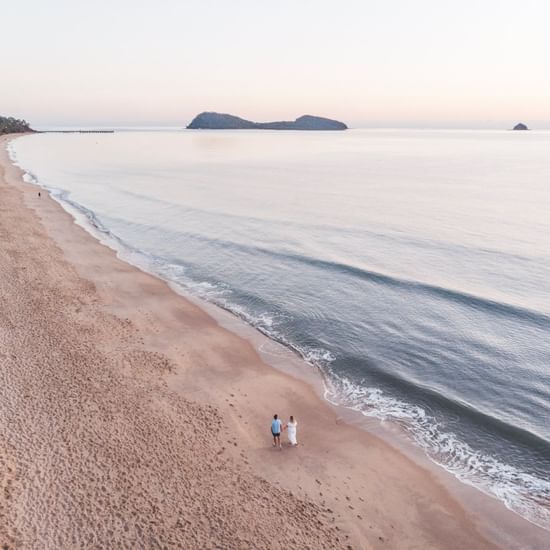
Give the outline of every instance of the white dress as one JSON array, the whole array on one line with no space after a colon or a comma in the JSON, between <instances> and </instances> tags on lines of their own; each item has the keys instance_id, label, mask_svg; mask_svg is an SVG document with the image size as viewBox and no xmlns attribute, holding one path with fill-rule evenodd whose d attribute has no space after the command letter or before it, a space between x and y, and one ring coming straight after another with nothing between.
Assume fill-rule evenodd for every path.
<instances>
[{"instance_id":1,"label":"white dress","mask_svg":"<svg viewBox=\"0 0 550 550\"><path fill-rule=\"evenodd\" d=\"M297 445L297 423L295 420L293 423L289 422L287 426L287 431L288 439L291 445Z\"/></svg>"}]
</instances>

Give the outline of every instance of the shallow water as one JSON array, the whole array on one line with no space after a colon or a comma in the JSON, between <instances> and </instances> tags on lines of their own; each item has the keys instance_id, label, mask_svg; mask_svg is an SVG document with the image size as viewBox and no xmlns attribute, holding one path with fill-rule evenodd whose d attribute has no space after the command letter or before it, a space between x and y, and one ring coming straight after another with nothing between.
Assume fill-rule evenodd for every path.
<instances>
[{"instance_id":1,"label":"shallow water","mask_svg":"<svg viewBox=\"0 0 550 550\"><path fill-rule=\"evenodd\" d=\"M510 508L550 530L550 189L550 132L353 130L345 132L175 131L102 134L40 134L13 141L10 152L33 180L49 188L58 199L79 208L96 228L125 248L135 261L181 285L194 294L229 309L266 334L292 348L325 371L331 399L379 419L396 421L429 456L463 480L506 502Z\"/></svg>"}]
</instances>

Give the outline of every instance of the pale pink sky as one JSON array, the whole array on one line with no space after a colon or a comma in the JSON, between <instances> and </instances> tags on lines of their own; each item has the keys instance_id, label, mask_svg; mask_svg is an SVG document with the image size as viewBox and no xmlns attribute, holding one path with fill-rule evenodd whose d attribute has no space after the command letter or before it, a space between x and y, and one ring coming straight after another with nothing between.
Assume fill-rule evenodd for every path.
<instances>
[{"instance_id":1,"label":"pale pink sky","mask_svg":"<svg viewBox=\"0 0 550 550\"><path fill-rule=\"evenodd\" d=\"M185 125L198 111L215 110L258 120L291 119L304 113L335 117L355 126L507 127L521 119L532 126L550 127L550 75L548 56L550 49L550 3L543 0L464 0L460 2L440 0L346 0L342 1L302 0L271 2L260 0L205 1L75 0L19 0L2 3L0 114L22 116L35 125Z\"/></svg>"}]
</instances>

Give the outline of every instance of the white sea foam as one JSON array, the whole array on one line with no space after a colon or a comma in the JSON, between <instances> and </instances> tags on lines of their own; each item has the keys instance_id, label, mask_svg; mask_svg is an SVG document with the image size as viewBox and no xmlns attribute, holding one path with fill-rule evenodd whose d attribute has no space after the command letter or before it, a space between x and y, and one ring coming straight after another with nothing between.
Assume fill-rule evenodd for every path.
<instances>
[{"instance_id":1,"label":"white sea foam","mask_svg":"<svg viewBox=\"0 0 550 550\"><path fill-rule=\"evenodd\" d=\"M507 507L542 528L550 529L550 481L531 475L501 461L490 455L477 451L454 434L421 407L409 404L385 394L382 390L358 385L346 378L337 376L327 379L325 396L330 402L378 419L383 422L397 422L425 452L431 460L452 474L461 481L475 487L505 503Z\"/></svg>"},{"instance_id":2,"label":"white sea foam","mask_svg":"<svg viewBox=\"0 0 550 550\"><path fill-rule=\"evenodd\" d=\"M6 148L9 157L12 163L16 166L20 167L20 166L17 161L17 154L15 150L14 143L13 141L9 141Z\"/></svg>"}]
</instances>

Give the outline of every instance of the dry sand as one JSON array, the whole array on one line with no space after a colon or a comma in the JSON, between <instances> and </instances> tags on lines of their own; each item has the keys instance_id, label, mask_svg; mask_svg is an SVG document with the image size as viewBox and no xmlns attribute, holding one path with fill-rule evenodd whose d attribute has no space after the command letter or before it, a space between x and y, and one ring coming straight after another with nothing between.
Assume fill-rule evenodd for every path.
<instances>
[{"instance_id":1,"label":"dry sand","mask_svg":"<svg viewBox=\"0 0 550 550\"><path fill-rule=\"evenodd\" d=\"M127 264L85 232L57 203L21 180L21 172L8 161L5 136L0 143L0 548L291 548L441 548L480 549L494 547L485 536L499 526L483 529L430 473L375 436L340 421L334 409L319 398L313 387L264 363L251 343L223 328L200 308L172 291L164 282ZM297 416L299 448L272 449L269 428L272 412Z\"/></svg>"}]
</instances>

